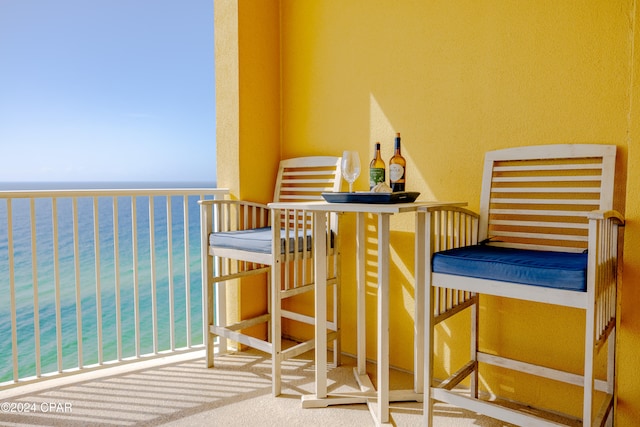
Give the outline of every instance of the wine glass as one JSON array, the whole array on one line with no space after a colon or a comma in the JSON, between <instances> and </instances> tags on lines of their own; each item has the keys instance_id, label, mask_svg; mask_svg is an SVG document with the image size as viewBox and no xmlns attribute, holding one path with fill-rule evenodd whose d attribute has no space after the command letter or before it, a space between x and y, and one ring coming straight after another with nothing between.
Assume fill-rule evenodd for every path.
<instances>
[{"instance_id":1,"label":"wine glass","mask_svg":"<svg viewBox=\"0 0 640 427\"><path fill-rule=\"evenodd\" d=\"M343 152L341 164L341 170L343 178L348 182L349 186L349 192L353 192L353 183L357 178L360 174L360 161L359 156L357 151L347 151L349 150Z\"/></svg>"}]
</instances>

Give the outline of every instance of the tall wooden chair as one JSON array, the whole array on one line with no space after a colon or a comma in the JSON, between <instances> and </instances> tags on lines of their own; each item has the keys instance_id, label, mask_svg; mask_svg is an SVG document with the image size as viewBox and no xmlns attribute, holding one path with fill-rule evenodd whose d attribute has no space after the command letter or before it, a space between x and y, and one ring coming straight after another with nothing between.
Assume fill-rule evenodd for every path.
<instances>
[{"instance_id":1,"label":"tall wooden chair","mask_svg":"<svg viewBox=\"0 0 640 427\"><path fill-rule=\"evenodd\" d=\"M206 248L207 261L204 265L203 278L206 282L206 367L214 366L214 341L217 336L220 353L227 352L227 339L272 354L272 383L274 396L281 393L281 362L314 348L314 339L304 339L293 336L287 336L298 344L282 349L282 318L302 324L314 324L313 314L298 312L292 297L314 290L311 215L301 211L292 211L288 218L281 218L280 224L273 226L268 205L248 201L230 200L204 200L200 202L203 224L203 244ZM280 161L273 201L299 201L322 200L321 192L339 191L341 183L340 158L319 156L296 158ZM227 324L226 286L233 284L231 280L259 274L268 274L268 300L266 312L233 324ZM327 285L333 289L333 301L327 339L333 342L334 364L340 364L339 319L339 301L338 222L335 215L327 215L328 226L327 249L331 267ZM267 323L268 336L264 339L247 334L245 329ZM271 268L278 263L278 269Z\"/></svg>"},{"instance_id":2,"label":"tall wooden chair","mask_svg":"<svg viewBox=\"0 0 640 427\"><path fill-rule=\"evenodd\" d=\"M542 417L504 407L480 398L478 386L480 364L488 364L583 387L583 421L584 426L601 425L611 415L613 406L617 271L618 265L618 227L623 225L623 217L613 210L614 178L616 149L613 145L580 145L550 145L499 150L486 153L479 214L460 208L429 208L424 217L429 270L425 276L425 305L427 324L425 328L425 425L432 425L434 401L445 402L521 426L557 425ZM576 367L573 373L483 352L478 347L479 294L491 295L581 309L586 319L584 333L584 367ZM435 381L433 371L434 329L437 324L467 309L471 310L471 356L469 362L444 381ZM607 367L605 380L595 379L595 357L602 351L606 351ZM470 396L453 389L466 378L470 378ZM594 408L594 397L598 391L598 402L605 401L599 408ZM492 316L491 312L483 311L482 316ZM540 343L540 353L548 350Z\"/></svg>"}]
</instances>

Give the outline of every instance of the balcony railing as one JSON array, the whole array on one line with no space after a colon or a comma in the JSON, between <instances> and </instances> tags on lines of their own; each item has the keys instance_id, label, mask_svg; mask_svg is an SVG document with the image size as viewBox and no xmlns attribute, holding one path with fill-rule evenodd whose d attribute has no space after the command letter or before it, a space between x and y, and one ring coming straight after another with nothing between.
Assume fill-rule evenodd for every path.
<instances>
[{"instance_id":1,"label":"balcony railing","mask_svg":"<svg viewBox=\"0 0 640 427\"><path fill-rule=\"evenodd\" d=\"M140 190L0 191L0 389L48 377L169 353L203 348L202 264L201 225L197 200L222 197L227 190L215 189L146 189Z\"/></svg>"}]
</instances>

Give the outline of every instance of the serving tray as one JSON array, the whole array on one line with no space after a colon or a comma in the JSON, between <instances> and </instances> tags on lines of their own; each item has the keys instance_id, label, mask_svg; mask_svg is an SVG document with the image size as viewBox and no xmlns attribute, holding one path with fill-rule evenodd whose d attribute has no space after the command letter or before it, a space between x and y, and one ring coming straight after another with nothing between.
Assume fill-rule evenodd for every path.
<instances>
[{"instance_id":1,"label":"serving tray","mask_svg":"<svg viewBox=\"0 0 640 427\"><path fill-rule=\"evenodd\" d=\"M334 203L359 203L382 204L409 203L414 202L420 194L419 192L401 192L385 193L363 192L325 192L321 195L327 202Z\"/></svg>"}]
</instances>

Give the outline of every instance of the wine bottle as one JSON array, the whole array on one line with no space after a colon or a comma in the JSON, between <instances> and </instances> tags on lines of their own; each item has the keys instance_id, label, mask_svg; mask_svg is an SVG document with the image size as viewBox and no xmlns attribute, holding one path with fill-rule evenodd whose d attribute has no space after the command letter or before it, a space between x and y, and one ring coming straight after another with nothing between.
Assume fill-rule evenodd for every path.
<instances>
[{"instance_id":1,"label":"wine bottle","mask_svg":"<svg viewBox=\"0 0 640 427\"><path fill-rule=\"evenodd\" d=\"M400 192L405 191L406 173L406 162L401 153L401 142L400 133L397 133L395 138L394 153L393 157L389 160L390 168L390 186L393 192Z\"/></svg>"},{"instance_id":2,"label":"wine bottle","mask_svg":"<svg viewBox=\"0 0 640 427\"><path fill-rule=\"evenodd\" d=\"M375 154L373 159L370 163L369 173L370 183L370 189L372 189L379 183L384 183L386 178L385 175L385 164L382 159L380 149L381 145L378 141L375 145Z\"/></svg>"}]
</instances>

